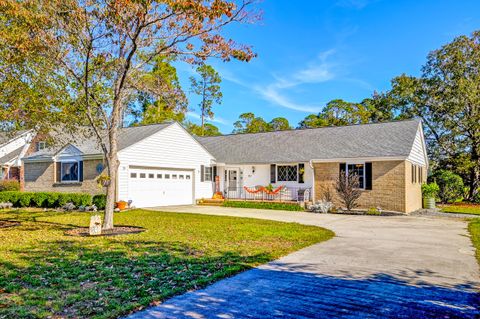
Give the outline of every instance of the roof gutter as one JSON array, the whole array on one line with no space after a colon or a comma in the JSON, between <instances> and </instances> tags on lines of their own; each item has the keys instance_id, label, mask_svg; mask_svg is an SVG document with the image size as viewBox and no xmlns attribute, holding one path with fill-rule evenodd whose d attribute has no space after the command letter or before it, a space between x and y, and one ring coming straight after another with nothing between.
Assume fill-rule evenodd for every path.
<instances>
[{"instance_id":1,"label":"roof gutter","mask_svg":"<svg viewBox=\"0 0 480 319\"><path fill-rule=\"evenodd\" d=\"M314 159L310 160L310 166L314 163L322 163L343 162L357 162L378 161L401 161L405 160L409 157L407 156L386 156L382 157L352 157L342 158L320 159Z\"/></svg>"}]
</instances>

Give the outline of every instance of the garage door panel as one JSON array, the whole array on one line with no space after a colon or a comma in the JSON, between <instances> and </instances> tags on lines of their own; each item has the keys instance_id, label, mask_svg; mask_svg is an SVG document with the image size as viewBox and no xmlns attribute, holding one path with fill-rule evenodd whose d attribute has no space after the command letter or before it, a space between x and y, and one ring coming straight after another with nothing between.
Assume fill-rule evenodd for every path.
<instances>
[{"instance_id":1,"label":"garage door panel","mask_svg":"<svg viewBox=\"0 0 480 319\"><path fill-rule=\"evenodd\" d=\"M193 204L193 171L187 170L151 169L130 168L129 181L129 199L135 207L148 207L159 206L178 205Z\"/></svg>"}]
</instances>

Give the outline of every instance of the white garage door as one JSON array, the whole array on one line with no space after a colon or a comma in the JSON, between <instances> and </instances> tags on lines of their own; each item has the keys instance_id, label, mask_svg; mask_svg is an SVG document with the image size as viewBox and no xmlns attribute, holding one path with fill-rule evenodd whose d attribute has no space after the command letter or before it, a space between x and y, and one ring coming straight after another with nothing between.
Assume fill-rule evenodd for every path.
<instances>
[{"instance_id":1,"label":"white garage door","mask_svg":"<svg viewBox=\"0 0 480 319\"><path fill-rule=\"evenodd\" d=\"M130 168L129 177L129 199L132 200L132 205L136 207L148 207L159 206L178 205L193 204L193 171L189 170L148 169L134 168Z\"/></svg>"}]
</instances>

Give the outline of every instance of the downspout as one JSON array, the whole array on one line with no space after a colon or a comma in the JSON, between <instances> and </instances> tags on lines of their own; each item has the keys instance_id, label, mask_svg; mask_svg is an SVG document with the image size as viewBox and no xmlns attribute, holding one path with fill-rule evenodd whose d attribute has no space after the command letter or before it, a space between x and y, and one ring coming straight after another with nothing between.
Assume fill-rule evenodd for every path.
<instances>
[{"instance_id":1,"label":"downspout","mask_svg":"<svg viewBox=\"0 0 480 319\"><path fill-rule=\"evenodd\" d=\"M312 203L315 203L315 171L313 166L313 162L312 161L314 160L309 160L309 165L312 170L313 174L312 175L313 182L312 183Z\"/></svg>"}]
</instances>

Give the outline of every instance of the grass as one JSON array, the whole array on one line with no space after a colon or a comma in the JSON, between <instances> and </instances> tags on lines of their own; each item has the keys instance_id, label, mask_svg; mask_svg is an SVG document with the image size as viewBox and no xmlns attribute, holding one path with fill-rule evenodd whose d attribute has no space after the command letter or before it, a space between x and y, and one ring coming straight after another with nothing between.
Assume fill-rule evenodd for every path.
<instances>
[{"instance_id":1,"label":"grass","mask_svg":"<svg viewBox=\"0 0 480 319\"><path fill-rule=\"evenodd\" d=\"M311 226L254 219L157 212L138 210L119 213L115 217L115 225L131 225L143 227L147 230L143 233L110 237L73 237L64 235L65 230L88 225L90 215L86 213L67 213L17 210L5 212L0 211L0 219L20 221L20 226L0 229L0 318L74 318L114 318L192 289L197 289L220 279L269 261L315 243L330 239L334 235L331 231Z\"/></svg>"},{"instance_id":2,"label":"grass","mask_svg":"<svg viewBox=\"0 0 480 319\"><path fill-rule=\"evenodd\" d=\"M302 207L296 203L291 203L271 202L249 201L228 201L228 200L223 203L224 207L247 208L264 209L281 210L296 211L305 211Z\"/></svg>"},{"instance_id":3,"label":"grass","mask_svg":"<svg viewBox=\"0 0 480 319\"><path fill-rule=\"evenodd\" d=\"M478 204L464 203L458 203L460 204L445 205L441 205L440 207L442 212L449 213L463 214L467 214L480 215L480 205Z\"/></svg>"},{"instance_id":4,"label":"grass","mask_svg":"<svg viewBox=\"0 0 480 319\"><path fill-rule=\"evenodd\" d=\"M480 266L480 219L476 218L474 219L473 219L469 222L468 229L470 233L472 242L476 249L476 257L479 264Z\"/></svg>"}]
</instances>

